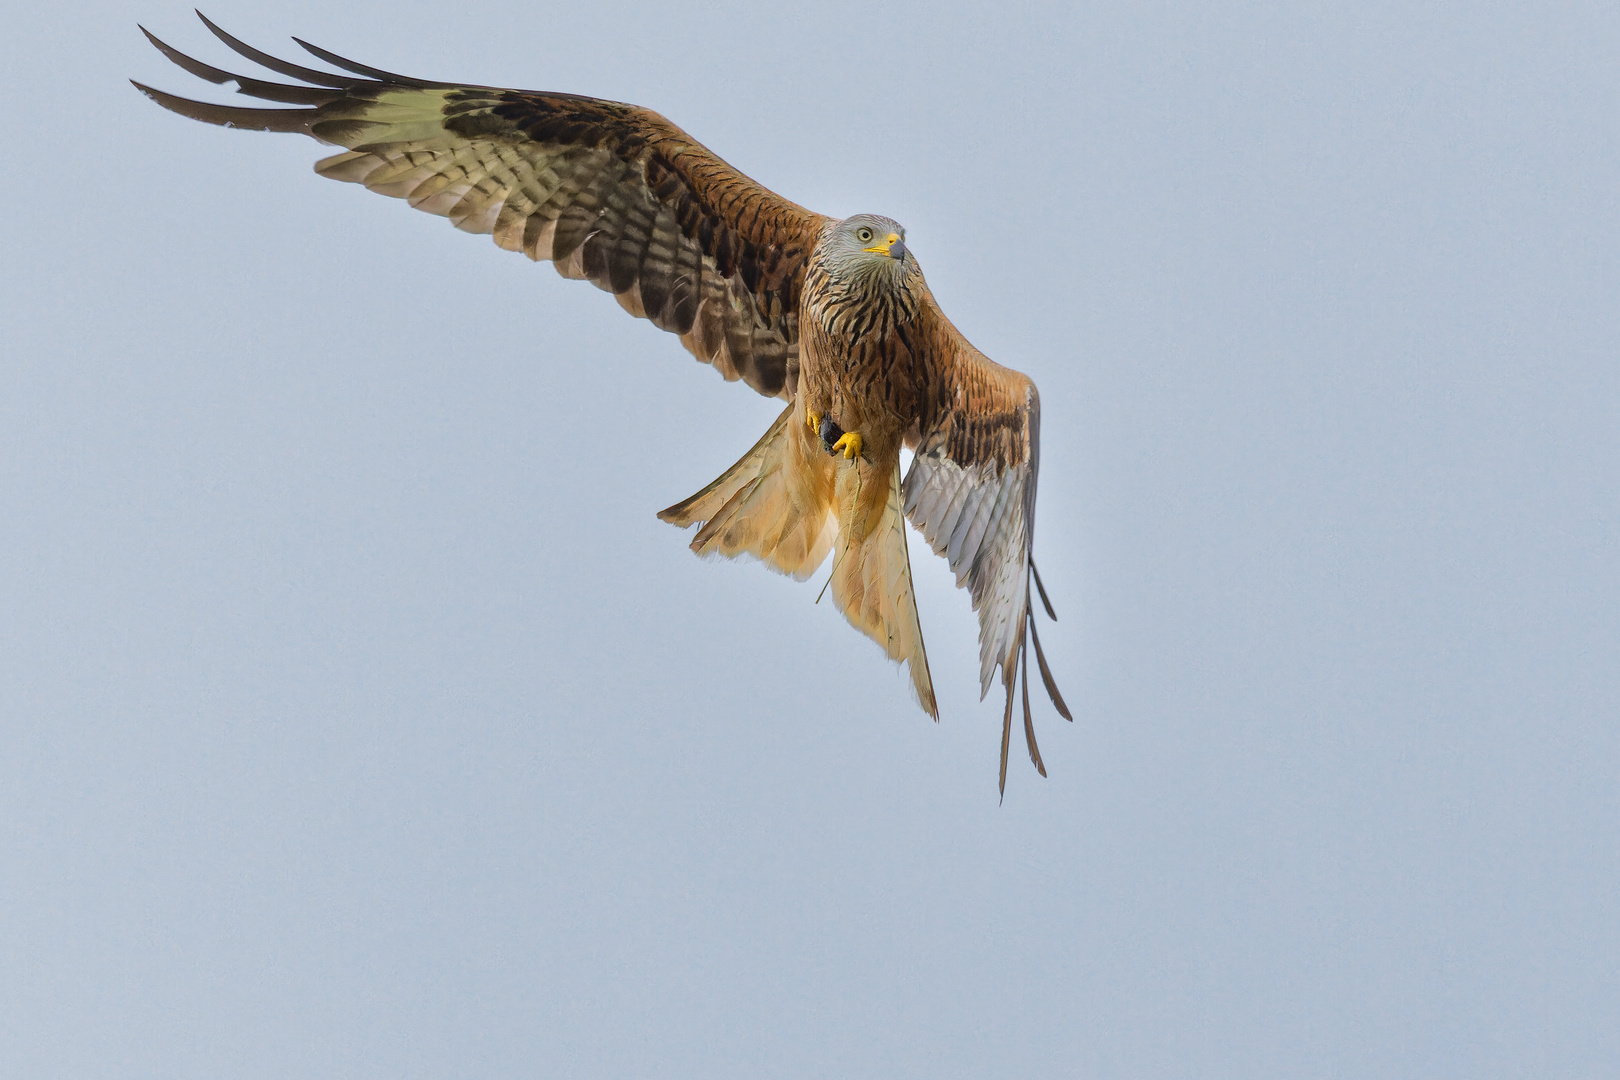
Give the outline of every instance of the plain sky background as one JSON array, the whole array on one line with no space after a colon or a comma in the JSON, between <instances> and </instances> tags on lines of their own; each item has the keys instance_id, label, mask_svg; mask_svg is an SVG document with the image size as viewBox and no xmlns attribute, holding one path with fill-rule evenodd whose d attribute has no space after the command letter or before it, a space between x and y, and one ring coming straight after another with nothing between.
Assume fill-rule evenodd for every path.
<instances>
[{"instance_id":1,"label":"plain sky background","mask_svg":"<svg viewBox=\"0 0 1620 1080\"><path fill-rule=\"evenodd\" d=\"M580 92L653 106L762 183L815 210L897 217L950 318L986 353L1033 376L1045 406L1036 554L1060 617L1042 636L1077 723L1035 706L1050 779L1036 777L1015 741L1005 804L996 802L999 707L977 701L975 621L941 560L912 545L942 723L914 708L902 673L803 586L745 564L699 561L654 513L710 481L760 434L778 406L721 380L604 294L361 189L314 176L315 142L197 125L155 108L124 80L225 100L151 51L134 24L225 68L246 69L178 3L13 4L1 45L10 200L0 240L0 1073L12 1078L557 1077L1612 1077L1620 1074L1620 136L1620 13L1611 3L837 5L216 3L207 12L245 41L295 59L292 33L368 63L429 78Z\"/></svg>"}]
</instances>

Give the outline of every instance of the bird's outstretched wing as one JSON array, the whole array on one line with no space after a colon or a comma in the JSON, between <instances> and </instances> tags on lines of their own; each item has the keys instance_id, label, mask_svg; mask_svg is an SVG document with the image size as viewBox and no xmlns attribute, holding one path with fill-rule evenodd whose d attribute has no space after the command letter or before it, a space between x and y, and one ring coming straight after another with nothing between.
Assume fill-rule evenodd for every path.
<instances>
[{"instance_id":1,"label":"bird's outstretched wing","mask_svg":"<svg viewBox=\"0 0 1620 1080\"><path fill-rule=\"evenodd\" d=\"M192 59L146 33L154 45L181 68L214 84L235 83L239 93L296 108L239 108L193 101L134 84L158 104L193 119L232 127L304 134L347 150L316 164L321 175L356 183L443 216L465 231L492 234L498 246L552 262L565 277L585 278L613 294L626 309L675 334L697 358L768 396L792 397L798 370L797 309L807 256L825 219L777 196L737 171L658 114L635 106L572 95L431 82L366 67L299 40L302 47L345 73L314 70L289 63L239 42L203 17L204 24L230 48L268 70L306 85L290 85L235 75Z\"/></svg>"},{"instance_id":2,"label":"bird's outstretched wing","mask_svg":"<svg viewBox=\"0 0 1620 1080\"><path fill-rule=\"evenodd\" d=\"M1040 648L1031 603L1032 579L1049 617L1056 618L1030 558L1039 458L1039 398L1033 383L1023 375L994 363L967 342L929 297L925 299L924 325L931 364L930 396L919 423L914 459L903 485L905 514L956 573L958 587L967 587L980 622L982 698L998 665L1006 693L999 783L1004 792L1015 690L1022 670L1024 728L1030 759L1044 777L1045 770L1035 738L1028 693L1028 646L1032 642L1043 683L1060 715L1072 720Z\"/></svg>"}]
</instances>

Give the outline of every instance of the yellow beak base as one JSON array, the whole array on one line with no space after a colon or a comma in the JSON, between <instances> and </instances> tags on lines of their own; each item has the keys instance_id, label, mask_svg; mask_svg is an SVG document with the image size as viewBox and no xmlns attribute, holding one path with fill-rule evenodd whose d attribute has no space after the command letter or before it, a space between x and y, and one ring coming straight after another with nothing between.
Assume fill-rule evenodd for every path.
<instances>
[{"instance_id":1,"label":"yellow beak base","mask_svg":"<svg viewBox=\"0 0 1620 1080\"><path fill-rule=\"evenodd\" d=\"M900 241L899 234L891 232L887 237L883 243L862 249L864 252L885 255L891 255L891 250L894 244Z\"/></svg>"}]
</instances>

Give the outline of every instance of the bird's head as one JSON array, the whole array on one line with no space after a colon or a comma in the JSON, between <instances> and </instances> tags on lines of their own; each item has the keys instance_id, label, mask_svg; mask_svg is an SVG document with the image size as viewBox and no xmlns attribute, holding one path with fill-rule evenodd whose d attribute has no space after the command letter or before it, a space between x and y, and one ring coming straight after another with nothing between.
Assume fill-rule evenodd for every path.
<instances>
[{"instance_id":1,"label":"bird's head","mask_svg":"<svg viewBox=\"0 0 1620 1080\"><path fill-rule=\"evenodd\" d=\"M905 229L892 219L875 215L862 214L847 218L834 224L824 240L825 254L835 277L847 280L864 280L880 274L880 280L896 283L909 272L916 269L915 259L911 256L904 242Z\"/></svg>"}]
</instances>

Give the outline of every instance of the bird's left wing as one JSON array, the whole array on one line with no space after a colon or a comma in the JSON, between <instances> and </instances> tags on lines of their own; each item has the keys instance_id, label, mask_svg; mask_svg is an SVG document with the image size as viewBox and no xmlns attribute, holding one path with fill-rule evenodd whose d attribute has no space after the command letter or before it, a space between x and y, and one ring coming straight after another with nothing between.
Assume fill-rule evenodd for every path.
<instances>
[{"instance_id":1,"label":"bird's left wing","mask_svg":"<svg viewBox=\"0 0 1620 1080\"><path fill-rule=\"evenodd\" d=\"M999 783L1004 792L1015 690L1022 670L1024 727L1031 762L1045 775L1034 732L1028 693L1028 645L1033 643L1042 681L1060 715L1073 720L1050 672L1036 633L1031 601L1032 579L1049 616L1056 618L1030 558L1039 458L1040 402L1033 382L1023 375L994 363L967 342L928 297L924 332L932 338L927 349L932 371L912 462L903 486L905 514L956 573L958 587L967 587L980 620L981 699L999 665L1006 692Z\"/></svg>"},{"instance_id":2,"label":"bird's left wing","mask_svg":"<svg viewBox=\"0 0 1620 1080\"><path fill-rule=\"evenodd\" d=\"M317 163L318 173L407 200L415 208L447 217L463 231L492 234L498 246L552 262L563 276L587 279L613 294L626 310L678 335L685 348L730 379L741 379L763 395L792 398L798 370L797 310L808 253L826 219L780 197L734 169L669 121L645 108L587 97L425 81L363 66L301 41L300 45L342 72L303 68L245 45L203 18L209 29L233 50L270 71L309 85L292 85L237 75L192 59L147 33L153 44L181 68L212 83L235 83L239 93L295 108L241 108L194 101L134 84L160 105L192 118L224 126L305 134L348 151Z\"/></svg>"}]
</instances>

